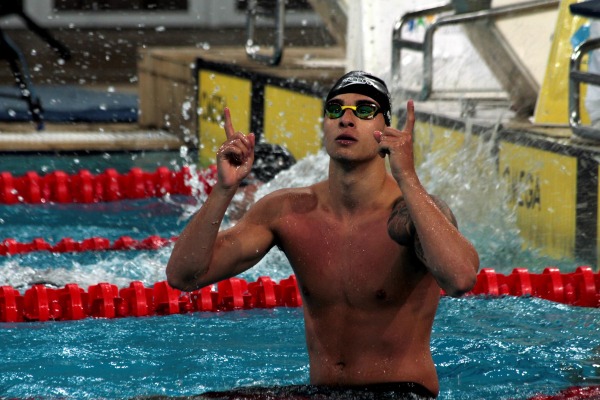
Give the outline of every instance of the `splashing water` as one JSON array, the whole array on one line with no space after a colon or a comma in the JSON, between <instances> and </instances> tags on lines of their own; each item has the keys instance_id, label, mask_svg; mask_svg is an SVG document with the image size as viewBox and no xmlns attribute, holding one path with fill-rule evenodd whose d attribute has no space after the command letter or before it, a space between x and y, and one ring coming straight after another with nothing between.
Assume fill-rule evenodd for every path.
<instances>
[{"instance_id":1,"label":"splashing water","mask_svg":"<svg viewBox=\"0 0 600 400\"><path fill-rule=\"evenodd\" d=\"M558 260L541 255L539 250L525 247L517 221L517 204L510 201L511 197L528 191L526 184L509 185L499 174L496 153L498 127L491 128L491 132L476 135L471 132L468 122L464 142L460 148L451 150L451 155L445 148L427 153L424 160L418 167L418 174L429 193L436 194L446 201L456 216L461 232L473 243L479 254L482 268L493 268L500 273L510 273L515 267L524 267L533 272L540 272L548 266L555 266L566 272L577 268L579 261L567 258Z\"/></svg>"},{"instance_id":2,"label":"splashing water","mask_svg":"<svg viewBox=\"0 0 600 400\"><path fill-rule=\"evenodd\" d=\"M524 267L533 272L539 272L547 266L558 266L562 271L574 270L578 264L572 259L557 260L542 256L534 249L525 249L517 223L517 214L516 205L510 202L510 190L525 191L527 187L517 188L509 188L507 182L499 177L497 160L495 152L497 128L492 128L491 134L472 135L468 123L464 142L460 148L452 154L450 162L444 162L449 156L446 149L429 152L417 169L420 178L429 193L436 194L446 201L456 216L462 233L474 244L480 256L482 267L493 268L502 273L509 273L514 267ZM255 196L258 199L278 189L289 187L300 187L310 185L327 178L329 157L323 149L316 154L305 158L288 170L281 172L273 180L259 188ZM291 268L282 252L276 249L270 252L249 274L253 279L261 275L276 272L291 273Z\"/></svg>"},{"instance_id":3,"label":"splashing water","mask_svg":"<svg viewBox=\"0 0 600 400\"><path fill-rule=\"evenodd\" d=\"M424 161L418 168L419 177L429 192L440 197L449 205L456 217L461 231L475 246L480 256L482 266L503 269L512 269L516 264L521 253L522 243L517 226L516 210L508 201L508 189L506 183L498 175L497 161L493 155L495 143L494 131L491 138L473 134L467 129L464 143L451 157L451 161L443 161L448 159L448 152L444 149L428 153Z\"/></svg>"},{"instance_id":4,"label":"splashing water","mask_svg":"<svg viewBox=\"0 0 600 400\"><path fill-rule=\"evenodd\" d=\"M455 214L462 232L476 247L480 255L482 267L490 267L504 273L520 266L539 271L550 264L564 270L577 267L571 260L553 260L541 258L535 251L523 248L516 222L516 211L508 200L509 191L505 183L498 175L493 138L467 134L463 146L452 154L451 162L442 162L449 157L443 150L428 153L418 169L421 180L429 192L438 195L447 202ZM169 196L160 199L86 205L27 205L1 206L0 234L5 238L12 237L24 243L38 236L55 242L66 235L78 240L94 236L108 237L112 241L124 234L139 239L152 235L167 237L178 236L192 214L203 204L207 196L197 176L202 173L191 161L195 157L184 150L178 157L190 168L193 197ZM13 257L4 257L0 262L1 285L10 285L20 290L39 282L57 286L74 283L86 286L100 282L111 282L123 287L133 280L139 280L148 285L165 279L164 268L168 260L172 245L157 251L99 252L60 255L41 252ZM281 172L270 181L257 189L253 199L259 199L278 189L311 185L327 178L329 156L322 150L315 154L305 157L289 169ZM242 278L252 281L266 274L276 280L286 278L293 272L284 254L275 247L254 267L242 274ZM224 218L223 229L235 223L235 215L240 213L239 206L248 207L239 194L235 199ZM83 159L78 159L73 168L85 167ZM118 163L118 159L111 159L111 163Z\"/></svg>"},{"instance_id":5,"label":"splashing water","mask_svg":"<svg viewBox=\"0 0 600 400\"><path fill-rule=\"evenodd\" d=\"M227 313L206 313L112 320L91 319L70 323L5 324L0 332L5 363L0 369L0 386L7 397L126 398L157 395L187 396L210 390L224 390L241 386L302 384L308 382L308 371L301 309L278 308ZM598 380L598 316L591 309L575 308L538 299L506 297L492 301L486 298L455 299L446 297L441 300L432 335L432 350L442 389L439 399L526 398L537 393L553 393L572 384L595 384ZM445 198L454 210L467 236L475 243L483 257L491 260L520 247L514 213L503 199L507 192L498 178L491 143L472 137L467 140L478 140L475 152L460 148L448 169L436 167L442 154L430 153L418 171L428 190ZM181 197L64 207L57 205L0 207L0 232L18 232L21 240L34 234L48 237L78 230L89 236L99 230L113 238L127 231L143 237L151 233L163 236L179 233L187 221L184 217L205 201L206 197L199 185L196 197ZM124 286L133 278L148 284L164 279L164 270L171 248L155 251L97 252L70 254L33 253L0 259L1 282L22 290L36 281L48 281L59 287L72 282L85 286L105 281ZM310 185L327 178L328 157L322 151L301 161L258 190L257 199L282 187ZM278 280L290 274L291 270L283 254L275 249L256 267L248 271L245 279L253 280L260 275L269 275ZM40 368L40 360L49 360L55 369ZM64 231L56 227L56 220L65 225ZM496 250L484 253L495 244Z\"/></svg>"},{"instance_id":6,"label":"splashing water","mask_svg":"<svg viewBox=\"0 0 600 400\"><path fill-rule=\"evenodd\" d=\"M0 266L0 274L3 278L1 285L8 285L18 290L23 291L35 284L43 284L49 287L59 288L71 283L75 283L84 288L106 281L119 287L127 287L131 281L137 280L142 282L147 286L151 286L155 283L166 279L164 270L172 248L164 248L150 252L94 252L83 254L72 254L59 257L57 255L42 253L28 255L23 257L6 259Z\"/></svg>"}]
</instances>

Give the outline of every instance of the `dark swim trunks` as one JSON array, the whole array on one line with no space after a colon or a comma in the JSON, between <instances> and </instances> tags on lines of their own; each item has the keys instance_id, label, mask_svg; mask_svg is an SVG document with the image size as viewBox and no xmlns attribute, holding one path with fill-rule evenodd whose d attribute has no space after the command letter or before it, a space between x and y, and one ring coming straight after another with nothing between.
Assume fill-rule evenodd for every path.
<instances>
[{"instance_id":1,"label":"dark swim trunks","mask_svg":"<svg viewBox=\"0 0 600 400\"><path fill-rule=\"evenodd\" d=\"M355 386L298 385L275 387L255 387L241 388L223 392L208 392L192 399L235 400L350 400L431 400L437 397L422 385L411 382L392 382Z\"/></svg>"}]
</instances>

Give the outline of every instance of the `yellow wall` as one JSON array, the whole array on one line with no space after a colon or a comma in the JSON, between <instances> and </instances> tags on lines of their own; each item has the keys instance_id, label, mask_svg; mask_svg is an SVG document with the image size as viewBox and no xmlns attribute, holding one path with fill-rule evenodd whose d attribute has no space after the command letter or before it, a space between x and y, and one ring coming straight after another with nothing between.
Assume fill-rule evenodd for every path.
<instances>
[{"instance_id":1,"label":"yellow wall","mask_svg":"<svg viewBox=\"0 0 600 400\"><path fill-rule=\"evenodd\" d=\"M506 141L500 139L498 155L499 175L503 177L511 190L511 200L517 211L517 222L525 247L538 249L542 254L555 258L573 257L575 252L577 179L577 158ZM319 96L303 94L299 90L285 89L265 83L263 102L264 140L270 143L284 145L298 160L321 149L322 113L322 100ZM253 86L251 78L241 78L228 74L200 70L198 77L199 86L198 103L200 108L199 119L200 161L202 165L213 163L216 151L225 138L222 123L223 108L227 105L232 111L233 123L236 130L247 132L251 129L252 91ZM417 121L414 134L416 164L421 164L430 151L436 154L435 162L442 167L450 166L459 152L470 151L470 144L477 145L477 140L470 141L463 125L456 126ZM600 242L596 238L598 252L600 252ZM600 233L600 222L596 223ZM600 186L597 192L600 198Z\"/></svg>"},{"instance_id":2,"label":"yellow wall","mask_svg":"<svg viewBox=\"0 0 600 400\"><path fill-rule=\"evenodd\" d=\"M296 159L300 159L310 154L316 153L321 147L322 118L323 114L323 102L321 98L299 93L295 91L267 85L264 92L264 139L269 143L284 145L293 154Z\"/></svg>"},{"instance_id":3,"label":"yellow wall","mask_svg":"<svg viewBox=\"0 0 600 400\"><path fill-rule=\"evenodd\" d=\"M500 140L499 147L499 175L505 179L511 195L509 200L516 209L518 229L520 229L524 248L533 248L539 250L541 254L556 258L573 257L575 250L576 222L577 164L576 158ZM469 144L463 131L418 120L415 126L415 161L418 165L425 160L428 153L434 153L436 157L436 165L441 168L449 167L459 152L464 151ZM476 147L477 140L470 142Z\"/></svg>"},{"instance_id":4,"label":"yellow wall","mask_svg":"<svg viewBox=\"0 0 600 400\"><path fill-rule=\"evenodd\" d=\"M555 258L572 257L575 249L576 219L577 158L502 141L499 147L499 174L506 180L511 191L511 202L517 206L517 223L524 241L524 246L539 249L544 254Z\"/></svg>"},{"instance_id":5,"label":"yellow wall","mask_svg":"<svg viewBox=\"0 0 600 400\"><path fill-rule=\"evenodd\" d=\"M569 5L578 2L574 0L563 0L560 4L554 35L543 83L539 93L534 116L535 124L558 125L569 125L568 99L570 60L573 48L570 40L574 33L588 20L579 16L575 16L570 13ZM580 106L582 123L589 124L589 118L582 101ZM582 85L581 98L585 96L586 85Z\"/></svg>"},{"instance_id":6,"label":"yellow wall","mask_svg":"<svg viewBox=\"0 0 600 400\"><path fill-rule=\"evenodd\" d=\"M414 131L414 151L415 163L418 165L424 161L427 153L445 154L445 157L440 158L440 162L446 166L450 164L457 153L464 144L465 137L464 133L447 127L435 125L428 122L416 121Z\"/></svg>"},{"instance_id":7,"label":"yellow wall","mask_svg":"<svg viewBox=\"0 0 600 400\"><path fill-rule=\"evenodd\" d=\"M198 78L199 85L198 104L200 110L198 118L199 142L200 152L199 150L200 165L206 166L214 163L217 150L226 139L223 127L224 107L230 107L233 126L238 131L249 133L250 125L251 95L251 84L250 80L205 70L200 70Z\"/></svg>"}]
</instances>

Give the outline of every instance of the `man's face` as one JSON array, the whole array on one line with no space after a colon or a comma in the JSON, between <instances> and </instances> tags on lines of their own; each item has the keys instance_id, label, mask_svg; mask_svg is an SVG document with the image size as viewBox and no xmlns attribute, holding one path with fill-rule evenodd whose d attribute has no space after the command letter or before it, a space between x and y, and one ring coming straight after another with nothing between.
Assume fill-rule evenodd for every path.
<instances>
[{"instance_id":1,"label":"man's face","mask_svg":"<svg viewBox=\"0 0 600 400\"><path fill-rule=\"evenodd\" d=\"M362 105L374 105L378 111L380 105L370 97L361 94L349 93L339 95L331 99L327 104L333 103L342 107L347 106L358 107L356 111L359 115L355 115L354 110L349 108L342 109L340 118L332 118L325 113L323 125L325 149L330 156L335 159L351 161L358 161L378 156L378 144L373 135L374 131L383 131L386 126L382 112L378 112L369 119L359 118L360 115L365 116L365 110L369 110Z\"/></svg>"}]
</instances>

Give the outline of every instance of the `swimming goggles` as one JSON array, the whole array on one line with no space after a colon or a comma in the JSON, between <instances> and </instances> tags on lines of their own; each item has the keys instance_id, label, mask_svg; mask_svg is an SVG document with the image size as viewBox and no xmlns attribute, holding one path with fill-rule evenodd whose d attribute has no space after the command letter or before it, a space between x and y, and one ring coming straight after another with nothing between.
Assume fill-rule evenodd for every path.
<instances>
[{"instance_id":1,"label":"swimming goggles","mask_svg":"<svg viewBox=\"0 0 600 400\"><path fill-rule=\"evenodd\" d=\"M325 113L328 118L332 119L336 119L341 117L344 113L346 109L351 109L355 116L361 119L368 120L373 119L381 110L377 105L365 103L354 106L346 105L348 106L343 106L337 103L328 103L325 107Z\"/></svg>"}]
</instances>

